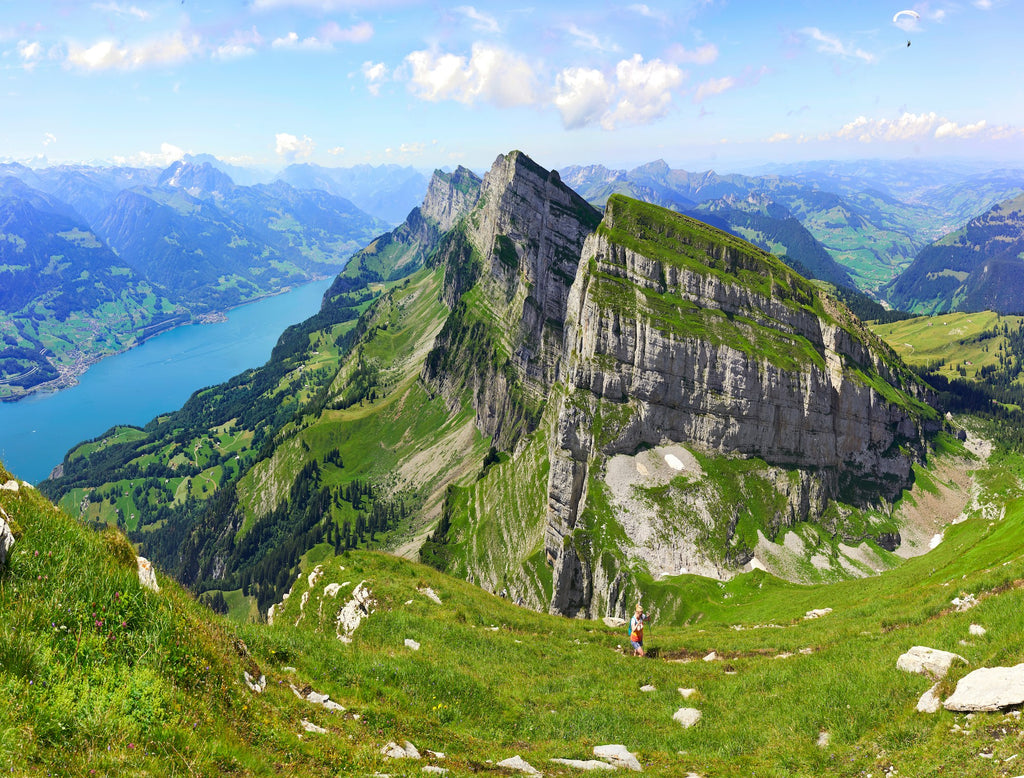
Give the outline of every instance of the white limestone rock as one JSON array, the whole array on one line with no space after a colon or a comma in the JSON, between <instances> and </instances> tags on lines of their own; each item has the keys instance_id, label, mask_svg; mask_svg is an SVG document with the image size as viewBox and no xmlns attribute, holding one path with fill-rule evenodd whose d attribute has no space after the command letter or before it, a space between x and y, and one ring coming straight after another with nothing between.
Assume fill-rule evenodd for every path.
<instances>
[{"instance_id":1,"label":"white limestone rock","mask_svg":"<svg viewBox=\"0 0 1024 778\"><path fill-rule=\"evenodd\" d=\"M917 704L916 711L923 713L936 713L942 706L942 702L936 693L939 685L940 684L936 683L922 695Z\"/></svg>"},{"instance_id":2,"label":"white limestone rock","mask_svg":"<svg viewBox=\"0 0 1024 778\"><path fill-rule=\"evenodd\" d=\"M640 691L647 693L656 691L656 687L650 684L646 684L640 688Z\"/></svg>"},{"instance_id":3,"label":"white limestone rock","mask_svg":"<svg viewBox=\"0 0 1024 778\"><path fill-rule=\"evenodd\" d=\"M420 648L420 643L412 639L407 638L404 642L405 646L409 648L414 651L418 651Z\"/></svg>"},{"instance_id":4,"label":"white limestone rock","mask_svg":"<svg viewBox=\"0 0 1024 778\"><path fill-rule=\"evenodd\" d=\"M594 753L598 758L604 759L614 766L641 772L642 768L636 756L629 751L624 745L618 744L594 746Z\"/></svg>"},{"instance_id":5,"label":"white limestone rock","mask_svg":"<svg viewBox=\"0 0 1024 778\"><path fill-rule=\"evenodd\" d=\"M428 587L423 587L416 590L437 604L441 606L442 601L432 588Z\"/></svg>"},{"instance_id":6,"label":"white limestone rock","mask_svg":"<svg viewBox=\"0 0 1024 778\"><path fill-rule=\"evenodd\" d=\"M693 695L697 694L697 690L692 688L683 688L681 687L677 689L679 693L684 699L688 699Z\"/></svg>"},{"instance_id":7,"label":"white limestone rock","mask_svg":"<svg viewBox=\"0 0 1024 778\"><path fill-rule=\"evenodd\" d=\"M344 643L352 643L352 635L361 622L362 619L372 613L375 602L369 588L365 586L366 582L362 580L353 591L352 598L339 612L335 620L337 637Z\"/></svg>"},{"instance_id":8,"label":"white limestone rock","mask_svg":"<svg viewBox=\"0 0 1024 778\"><path fill-rule=\"evenodd\" d=\"M906 672L910 672L929 676L935 679L941 679L946 675L953 662L958 660L967 663L963 657L957 654L922 646L915 646L899 657L897 661L897 668Z\"/></svg>"},{"instance_id":9,"label":"white limestone rock","mask_svg":"<svg viewBox=\"0 0 1024 778\"><path fill-rule=\"evenodd\" d=\"M15 540L13 532L5 519L7 515L3 514L0 518L0 567L3 567L11 550L15 544ZM0 509L0 514L2 514L2 509Z\"/></svg>"},{"instance_id":10,"label":"white limestone rock","mask_svg":"<svg viewBox=\"0 0 1024 778\"><path fill-rule=\"evenodd\" d=\"M943 704L946 710L962 712L992 711L1024 703L1024 663L1011 667L981 668L970 673L961 679L952 695Z\"/></svg>"},{"instance_id":11,"label":"white limestone rock","mask_svg":"<svg viewBox=\"0 0 1024 778\"><path fill-rule=\"evenodd\" d=\"M251 691L255 693L261 693L265 690L267 683L266 676L261 674L258 679L253 678L247 671L243 671L244 677L246 684Z\"/></svg>"},{"instance_id":12,"label":"white limestone rock","mask_svg":"<svg viewBox=\"0 0 1024 778\"><path fill-rule=\"evenodd\" d=\"M828 614L832 612L832 608L824 608L820 609L814 609L806 612L803 618L806 620L810 620L815 619Z\"/></svg>"},{"instance_id":13,"label":"white limestone rock","mask_svg":"<svg viewBox=\"0 0 1024 778\"><path fill-rule=\"evenodd\" d=\"M971 624L969 627L969 635L979 637L985 635L987 631L983 626L976 624Z\"/></svg>"},{"instance_id":14,"label":"white limestone rock","mask_svg":"<svg viewBox=\"0 0 1024 778\"><path fill-rule=\"evenodd\" d=\"M497 767L516 771L529 775L542 775L534 767L524 760L518 755L514 756L501 761L496 764Z\"/></svg>"},{"instance_id":15,"label":"white limestone rock","mask_svg":"<svg viewBox=\"0 0 1024 778\"><path fill-rule=\"evenodd\" d=\"M327 733L326 729L315 724L305 719L301 720L301 724L304 730L308 732L322 734Z\"/></svg>"},{"instance_id":16,"label":"white limestone rock","mask_svg":"<svg viewBox=\"0 0 1024 778\"><path fill-rule=\"evenodd\" d=\"M622 618L610 616L605 616L602 620L606 626L612 629L618 629L626 626L628 622Z\"/></svg>"},{"instance_id":17,"label":"white limestone rock","mask_svg":"<svg viewBox=\"0 0 1024 778\"><path fill-rule=\"evenodd\" d=\"M152 563L144 557L137 556L138 576L141 585L155 592L159 592L160 588L155 577L155 572Z\"/></svg>"},{"instance_id":18,"label":"white limestone rock","mask_svg":"<svg viewBox=\"0 0 1024 778\"><path fill-rule=\"evenodd\" d=\"M0 490L6 490L11 491L16 493L20 490L20 485L18 481L12 479L7 481L2 485L0 485Z\"/></svg>"},{"instance_id":19,"label":"white limestone rock","mask_svg":"<svg viewBox=\"0 0 1024 778\"><path fill-rule=\"evenodd\" d=\"M415 746L410 742L406 740L403 745L399 745L393 741L390 742L380 751L385 757L397 759L401 758L420 759L421 756Z\"/></svg>"},{"instance_id":20,"label":"white limestone rock","mask_svg":"<svg viewBox=\"0 0 1024 778\"><path fill-rule=\"evenodd\" d=\"M689 728L695 725L700 721L702 714L700 710L693 708L679 708L673 716L673 720L677 722L684 728Z\"/></svg>"}]
</instances>

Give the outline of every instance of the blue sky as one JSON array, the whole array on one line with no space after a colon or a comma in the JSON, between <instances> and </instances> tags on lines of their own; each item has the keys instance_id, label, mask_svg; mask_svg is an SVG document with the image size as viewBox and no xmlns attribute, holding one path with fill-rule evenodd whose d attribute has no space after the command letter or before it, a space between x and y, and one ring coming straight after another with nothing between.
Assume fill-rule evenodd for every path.
<instances>
[{"instance_id":1,"label":"blue sky","mask_svg":"<svg viewBox=\"0 0 1024 778\"><path fill-rule=\"evenodd\" d=\"M753 164L831 158L977 157L1014 162L1024 161L1024 4L1018 0L933 0L904 5L868 0L774 2L710 0L681 1L440 4L413 0L233 0L229 2L118 0L93 2L0 0L0 159L28 162L109 162L165 165L185 153L211 153L229 162L277 168L294 161L340 166L394 162L427 169L459 164L486 169L498 153L521 148L547 167L595 163L624 168L662 157L675 168L727 170Z\"/></svg>"}]
</instances>

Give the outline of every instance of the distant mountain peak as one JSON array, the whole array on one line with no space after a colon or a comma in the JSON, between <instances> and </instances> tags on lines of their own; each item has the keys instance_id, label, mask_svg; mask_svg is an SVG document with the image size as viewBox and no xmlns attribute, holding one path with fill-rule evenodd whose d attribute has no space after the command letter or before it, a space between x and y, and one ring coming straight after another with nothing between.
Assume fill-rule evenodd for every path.
<instances>
[{"instance_id":1,"label":"distant mountain peak","mask_svg":"<svg viewBox=\"0 0 1024 778\"><path fill-rule=\"evenodd\" d=\"M205 199L209 198L220 199L236 187L231 177L207 161L198 163L180 160L173 163L160 176L157 183L159 187L182 189L193 196Z\"/></svg>"}]
</instances>

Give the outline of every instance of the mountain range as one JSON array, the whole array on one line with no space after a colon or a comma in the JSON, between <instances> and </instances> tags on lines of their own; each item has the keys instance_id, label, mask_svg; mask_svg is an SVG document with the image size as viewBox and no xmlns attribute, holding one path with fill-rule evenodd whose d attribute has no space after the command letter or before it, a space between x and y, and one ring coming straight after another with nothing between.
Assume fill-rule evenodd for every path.
<instances>
[{"instance_id":1,"label":"mountain range","mask_svg":"<svg viewBox=\"0 0 1024 778\"><path fill-rule=\"evenodd\" d=\"M511 591L526 605L568 615L623 615L639 592L669 591L673 577L696 572L725 580L754 565L780 571L796 562L775 539L796 527L811 527L835 549L828 575L848 576L857 566L839 549L870 544L881 568L895 563L900 530L884 507L908 489L942 422L928 403L929 391L843 304L760 248L687 216L616 194L601 212L521 152L501 155L482 180L466 169L435 174L423 203L403 224L357 253L328 290L320 313L283 334L268 365L196 394L182 409L135 430L119 429L69 454L43 492L86 520L118 521L159 565L196 590L243 591L262 612L281 599L305 551L324 541L339 549L386 538L459 577Z\"/></svg>"},{"instance_id":2,"label":"mountain range","mask_svg":"<svg viewBox=\"0 0 1024 778\"><path fill-rule=\"evenodd\" d=\"M311 279L336 274L350 255L386 227L344 199L319 190L299 190L283 182L240 187L210 163L177 162L164 171L91 168L58 168L36 171L17 165L4 166L0 187L0 210L3 214L0 318L5 347L0 352L0 397L11 400L33 390L68 385L91 361L124 350L170 326L186 323Z\"/></svg>"},{"instance_id":3,"label":"mountain range","mask_svg":"<svg viewBox=\"0 0 1024 778\"><path fill-rule=\"evenodd\" d=\"M921 251L904 273L890 284L886 291L893 304L910 311L925 313L969 312L990 310L1005 314L1024 313L1024 194L994 205L995 206Z\"/></svg>"}]
</instances>

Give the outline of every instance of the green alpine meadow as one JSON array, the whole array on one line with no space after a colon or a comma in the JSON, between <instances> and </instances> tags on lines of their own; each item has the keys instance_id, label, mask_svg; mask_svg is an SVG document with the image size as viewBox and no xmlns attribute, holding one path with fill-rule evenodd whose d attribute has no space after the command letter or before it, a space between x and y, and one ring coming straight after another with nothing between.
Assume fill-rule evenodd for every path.
<instances>
[{"instance_id":1,"label":"green alpine meadow","mask_svg":"<svg viewBox=\"0 0 1024 778\"><path fill-rule=\"evenodd\" d=\"M50 477L33 487L0 468L0 771L26 775L579 775L591 770L636 770L655 776L1015 776L1022 753L1024 524L1019 317L981 312L911 319L846 286L851 277L776 207L753 200L688 213L613 190L586 197L521 151L510 151L481 176L464 167L434 173L420 206L353 255L325 293L320 312L282 333L267 364L196 392L184 405L141 426L119 425L70 449ZM646 614L644 657L633 656L628 621L638 603ZM826 278L806 277L809 262Z\"/></svg>"}]
</instances>

